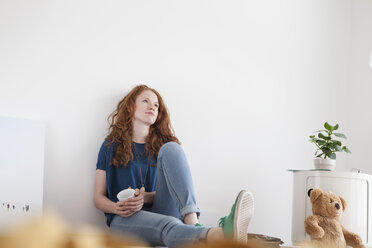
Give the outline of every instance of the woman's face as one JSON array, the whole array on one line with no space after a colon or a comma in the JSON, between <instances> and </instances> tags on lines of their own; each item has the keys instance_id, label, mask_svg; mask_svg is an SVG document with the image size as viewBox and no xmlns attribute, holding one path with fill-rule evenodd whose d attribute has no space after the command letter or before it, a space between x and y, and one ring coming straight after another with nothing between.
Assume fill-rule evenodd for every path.
<instances>
[{"instance_id":1,"label":"woman's face","mask_svg":"<svg viewBox=\"0 0 372 248\"><path fill-rule=\"evenodd\" d=\"M158 110L159 106L158 99L156 94L150 90L145 90L140 94L138 95L135 104L135 106L134 121L138 121L148 125L150 125L154 124L157 118L158 114Z\"/></svg>"}]
</instances>

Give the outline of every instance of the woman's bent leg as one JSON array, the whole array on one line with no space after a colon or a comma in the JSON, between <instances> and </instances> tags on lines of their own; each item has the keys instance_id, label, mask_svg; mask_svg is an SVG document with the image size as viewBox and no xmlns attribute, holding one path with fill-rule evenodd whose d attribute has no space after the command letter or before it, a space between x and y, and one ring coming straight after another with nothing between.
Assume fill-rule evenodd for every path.
<instances>
[{"instance_id":1,"label":"woman's bent leg","mask_svg":"<svg viewBox=\"0 0 372 248\"><path fill-rule=\"evenodd\" d=\"M113 232L118 233L135 236L153 246L163 246L174 247L186 243L192 243L201 239L205 239L209 228L191 226L183 224L180 220L176 218L146 211L140 211L129 217L125 218L116 215L111 222L110 228Z\"/></svg>"},{"instance_id":2,"label":"woman's bent leg","mask_svg":"<svg viewBox=\"0 0 372 248\"><path fill-rule=\"evenodd\" d=\"M184 153L180 145L175 142L168 142L161 147L158 155L157 166L158 166L157 173L157 177L156 192L153 204L152 211L156 213L173 216L182 220L183 220L186 214L193 213L200 214L200 210L197 208L194 191L190 169Z\"/></svg>"}]
</instances>

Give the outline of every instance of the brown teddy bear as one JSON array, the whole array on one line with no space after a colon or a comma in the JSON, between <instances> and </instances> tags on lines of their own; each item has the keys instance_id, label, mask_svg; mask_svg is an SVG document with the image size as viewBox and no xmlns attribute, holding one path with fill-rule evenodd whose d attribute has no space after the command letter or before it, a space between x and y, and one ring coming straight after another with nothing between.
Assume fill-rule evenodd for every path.
<instances>
[{"instance_id":1,"label":"brown teddy bear","mask_svg":"<svg viewBox=\"0 0 372 248\"><path fill-rule=\"evenodd\" d=\"M308 191L312 205L313 215L306 218L304 223L306 232L311 236L312 242L317 243L325 244L336 247L346 247L346 245L359 248L364 247L361 239L358 235L348 231L339 221L346 206L346 201L332 192L324 192L320 189L313 189Z\"/></svg>"}]
</instances>

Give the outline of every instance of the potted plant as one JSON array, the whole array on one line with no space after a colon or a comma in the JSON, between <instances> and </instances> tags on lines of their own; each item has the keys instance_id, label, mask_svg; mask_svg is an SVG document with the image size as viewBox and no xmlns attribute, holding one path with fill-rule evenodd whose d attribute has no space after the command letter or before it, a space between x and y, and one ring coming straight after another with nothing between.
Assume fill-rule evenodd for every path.
<instances>
[{"instance_id":1,"label":"potted plant","mask_svg":"<svg viewBox=\"0 0 372 248\"><path fill-rule=\"evenodd\" d=\"M342 146L342 142L340 140L336 140L334 136L339 138L346 139L346 137L344 134L335 132L339 127L337 123L334 127L326 122L325 122L324 126L325 130L319 130L314 132L319 134L315 135L308 136L310 137L310 141L316 145L317 149L315 153L316 158L314 160L314 165L316 169L323 169L334 170L336 165L336 152L341 152L352 153L346 146ZM320 152L320 154L317 153Z\"/></svg>"}]
</instances>

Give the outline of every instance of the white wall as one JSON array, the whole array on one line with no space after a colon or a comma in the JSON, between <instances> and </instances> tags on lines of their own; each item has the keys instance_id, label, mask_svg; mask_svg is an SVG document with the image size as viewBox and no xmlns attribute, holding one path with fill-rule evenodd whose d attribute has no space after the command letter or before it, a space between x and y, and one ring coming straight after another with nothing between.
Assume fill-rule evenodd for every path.
<instances>
[{"instance_id":1,"label":"white wall","mask_svg":"<svg viewBox=\"0 0 372 248\"><path fill-rule=\"evenodd\" d=\"M308 136L326 121L340 124L342 130L348 130L348 123L344 111L344 101L350 80L351 0L221 1L34 1L0 1L0 115L42 120L46 121L46 141L44 207L57 209L69 222L104 225L104 217L92 204L93 182L98 149L106 134L107 118L127 91L136 84L145 83L159 90L168 105L176 133L182 142L192 170L199 205L202 210L201 222L215 226L219 217L228 213L238 191L243 188L251 190L256 197L256 210L249 232L276 236L290 242L292 195L292 176L287 168L304 169L312 168L314 148L308 141ZM339 156L338 170L346 169L345 157Z\"/></svg>"},{"instance_id":2,"label":"white wall","mask_svg":"<svg viewBox=\"0 0 372 248\"><path fill-rule=\"evenodd\" d=\"M369 57L372 50L372 1L368 0L352 0L352 7L352 70L351 91L348 100L348 112L350 121L350 142L353 146L352 153L348 162L348 167L353 168L359 168L366 173L372 174L372 159L370 155L372 147L371 143L372 133L371 127L372 125L372 113L370 109L372 105L372 69L368 65Z\"/></svg>"}]
</instances>

